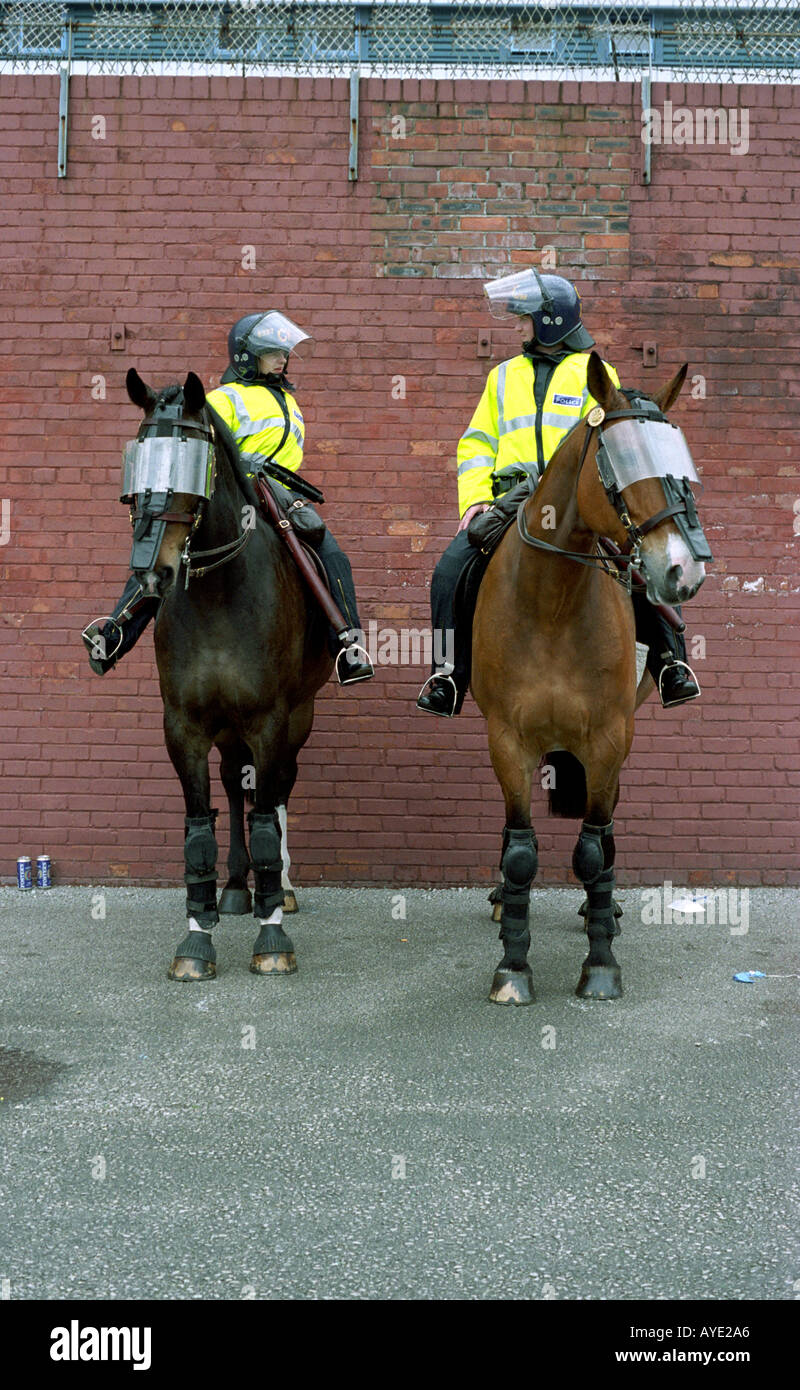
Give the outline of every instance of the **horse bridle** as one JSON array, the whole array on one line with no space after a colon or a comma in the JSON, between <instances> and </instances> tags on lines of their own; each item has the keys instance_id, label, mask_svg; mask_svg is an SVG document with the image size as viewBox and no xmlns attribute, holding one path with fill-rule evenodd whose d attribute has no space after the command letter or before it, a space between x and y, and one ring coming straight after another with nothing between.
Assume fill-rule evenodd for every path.
<instances>
[{"instance_id":1,"label":"horse bridle","mask_svg":"<svg viewBox=\"0 0 800 1390\"><path fill-rule=\"evenodd\" d=\"M586 430L577 471L576 489L592 439L597 430L599 439L597 458L598 474L609 501L626 530L627 542L618 555L614 555L614 563L628 568L627 588L631 589L631 571L639 561L639 546L646 535L669 518L684 514L690 527L699 525L691 489L688 485L682 490L674 487L680 498L638 525L633 522L621 491L616 485L612 469L603 466L602 457L602 430L608 423L624 419L669 423L655 402L638 392L622 388L622 393L628 397L632 408L608 412L596 405L585 418ZM608 570L608 559L602 555L568 551L531 535L526 524L523 505L518 508L517 523L519 534L525 544L592 567ZM667 476L659 478L662 484L667 482Z\"/></svg>"},{"instance_id":2,"label":"horse bridle","mask_svg":"<svg viewBox=\"0 0 800 1390\"><path fill-rule=\"evenodd\" d=\"M130 516L134 532L134 544L137 539L137 526L144 533L153 522L186 524L190 527L180 557L185 570L184 589L188 587L191 578L200 578L232 560L243 551L249 540L253 527L247 527L232 541L217 547L202 551L190 551L191 541L202 521L208 497L199 495L192 511L181 512L170 510L174 492L169 488L164 495L164 505L149 506L154 492L147 488L143 494L136 494L142 500L136 508L131 504ZM202 424L186 419L182 413L182 403L168 404L161 401L159 419L147 418L142 425L136 439L158 437L205 439L216 452L217 439L213 421L204 407ZM199 565L194 562L218 557L211 564ZM133 499L124 497L122 501Z\"/></svg>"}]
</instances>

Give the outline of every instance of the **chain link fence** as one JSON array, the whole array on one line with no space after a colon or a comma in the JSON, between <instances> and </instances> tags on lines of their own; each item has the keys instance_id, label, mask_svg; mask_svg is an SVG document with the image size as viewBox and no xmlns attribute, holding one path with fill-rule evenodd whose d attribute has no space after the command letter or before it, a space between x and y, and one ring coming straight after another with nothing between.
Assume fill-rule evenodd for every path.
<instances>
[{"instance_id":1,"label":"chain link fence","mask_svg":"<svg viewBox=\"0 0 800 1390\"><path fill-rule=\"evenodd\" d=\"M384 0L359 4L349 0L198 0L126 3L121 0L38 0L0 2L0 71L54 71L68 58L73 71L152 73L180 70L252 74L350 74L355 68L365 76L540 77L633 80L648 72L655 78L733 82L797 82L800 78L800 8L795 0L732 4L667 4L660 0L642 6L538 4L476 0L450 4L429 0Z\"/></svg>"}]
</instances>

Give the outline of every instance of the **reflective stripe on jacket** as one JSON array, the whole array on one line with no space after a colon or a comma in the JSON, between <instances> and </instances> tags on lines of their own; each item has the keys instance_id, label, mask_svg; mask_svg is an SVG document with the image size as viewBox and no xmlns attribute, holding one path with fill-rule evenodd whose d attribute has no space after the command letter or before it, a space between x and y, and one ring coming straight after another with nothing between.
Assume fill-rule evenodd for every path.
<instances>
[{"instance_id":1,"label":"reflective stripe on jacket","mask_svg":"<svg viewBox=\"0 0 800 1390\"><path fill-rule=\"evenodd\" d=\"M278 402L270 390L259 384L244 385L238 382L221 386L208 393L206 399L231 429L241 452L257 453L270 458L282 439L285 421ZM303 416L293 395L287 391L282 391L283 397L289 413L289 433L275 460L293 472L299 470L303 456L304 428Z\"/></svg>"},{"instance_id":2,"label":"reflective stripe on jacket","mask_svg":"<svg viewBox=\"0 0 800 1390\"><path fill-rule=\"evenodd\" d=\"M572 353L556 365L548 384L539 421L534 393L535 376L533 362L523 354L508 360L490 371L482 397L469 425L458 445L458 492L460 517L474 504L492 500L492 476L499 471L515 466L528 472L541 473L566 433L597 404L589 392L586 379L590 353ZM618 372L608 363L604 364L614 384L619 387Z\"/></svg>"}]
</instances>

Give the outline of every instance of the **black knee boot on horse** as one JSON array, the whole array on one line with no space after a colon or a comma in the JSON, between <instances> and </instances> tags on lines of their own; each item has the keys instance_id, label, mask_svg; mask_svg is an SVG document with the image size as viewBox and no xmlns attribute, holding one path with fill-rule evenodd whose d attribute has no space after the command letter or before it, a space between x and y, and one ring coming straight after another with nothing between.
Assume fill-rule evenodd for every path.
<instances>
[{"instance_id":1,"label":"black knee boot on horse","mask_svg":"<svg viewBox=\"0 0 800 1390\"><path fill-rule=\"evenodd\" d=\"M501 868L503 874L501 927L499 937L504 947L504 954L496 970L489 998L494 1003L525 1005L533 1003L534 997L532 974L527 958L530 945L529 916L530 889L538 867L538 843L531 828L513 829L504 828Z\"/></svg>"},{"instance_id":2,"label":"black knee boot on horse","mask_svg":"<svg viewBox=\"0 0 800 1390\"><path fill-rule=\"evenodd\" d=\"M253 810L247 815L250 834L250 856L254 871L255 888L253 913L261 929L254 945L250 968L251 972L262 975L281 975L294 973L297 969L294 945L281 926L284 895L281 880L282 863L280 826L277 811L266 813Z\"/></svg>"},{"instance_id":3,"label":"black knee boot on horse","mask_svg":"<svg viewBox=\"0 0 800 1390\"><path fill-rule=\"evenodd\" d=\"M219 919L216 900L216 873L217 847L214 831L217 811L213 809L208 816L185 817L185 834L184 849L185 871L184 878L187 888L186 913L190 928L176 949L175 956L168 972L168 978L178 981L200 981L216 977L216 956L211 934Z\"/></svg>"},{"instance_id":4,"label":"black knee boot on horse","mask_svg":"<svg viewBox=\"0 0 800 1390\"><path fill-rule=\"evenodd\" d=\"M579 997L597 1000L614 999L622 996L621 971L611 949L611 943L617 930L613 897L615 848L613 834L613 821L604 826L595 826L584 821L573 855L573 872L585 887L587 898L586 931L589 938L589 952L583 964L580 980L576 992Z\"/></svg>"}]
</instances>

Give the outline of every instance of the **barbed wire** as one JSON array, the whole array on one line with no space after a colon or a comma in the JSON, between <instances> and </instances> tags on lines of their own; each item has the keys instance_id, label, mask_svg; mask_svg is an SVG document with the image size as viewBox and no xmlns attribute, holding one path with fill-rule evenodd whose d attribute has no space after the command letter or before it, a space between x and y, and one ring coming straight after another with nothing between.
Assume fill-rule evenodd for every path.
<instances>
[{"instance_id":1,"label":"barbed wire","mask_svg":"<svg viewBox=\"0 0 800 1390\"><path fill-rule=\"evenodd\" d=\"M432 0L375 0L371 3L336 0L143 0L14 0L0 4L0 71L52 71L68 58L74 71L153 73L176 70L258 73L339 74L357 69L367 76L578 77L630 80L646 72L676 80L743 82L800 82L800 9L794 0L732 5L709 0L676 6L657 0L648 5L521 3L509 0L465 0L450 4Z\"/></svg>"}]
</instances>

